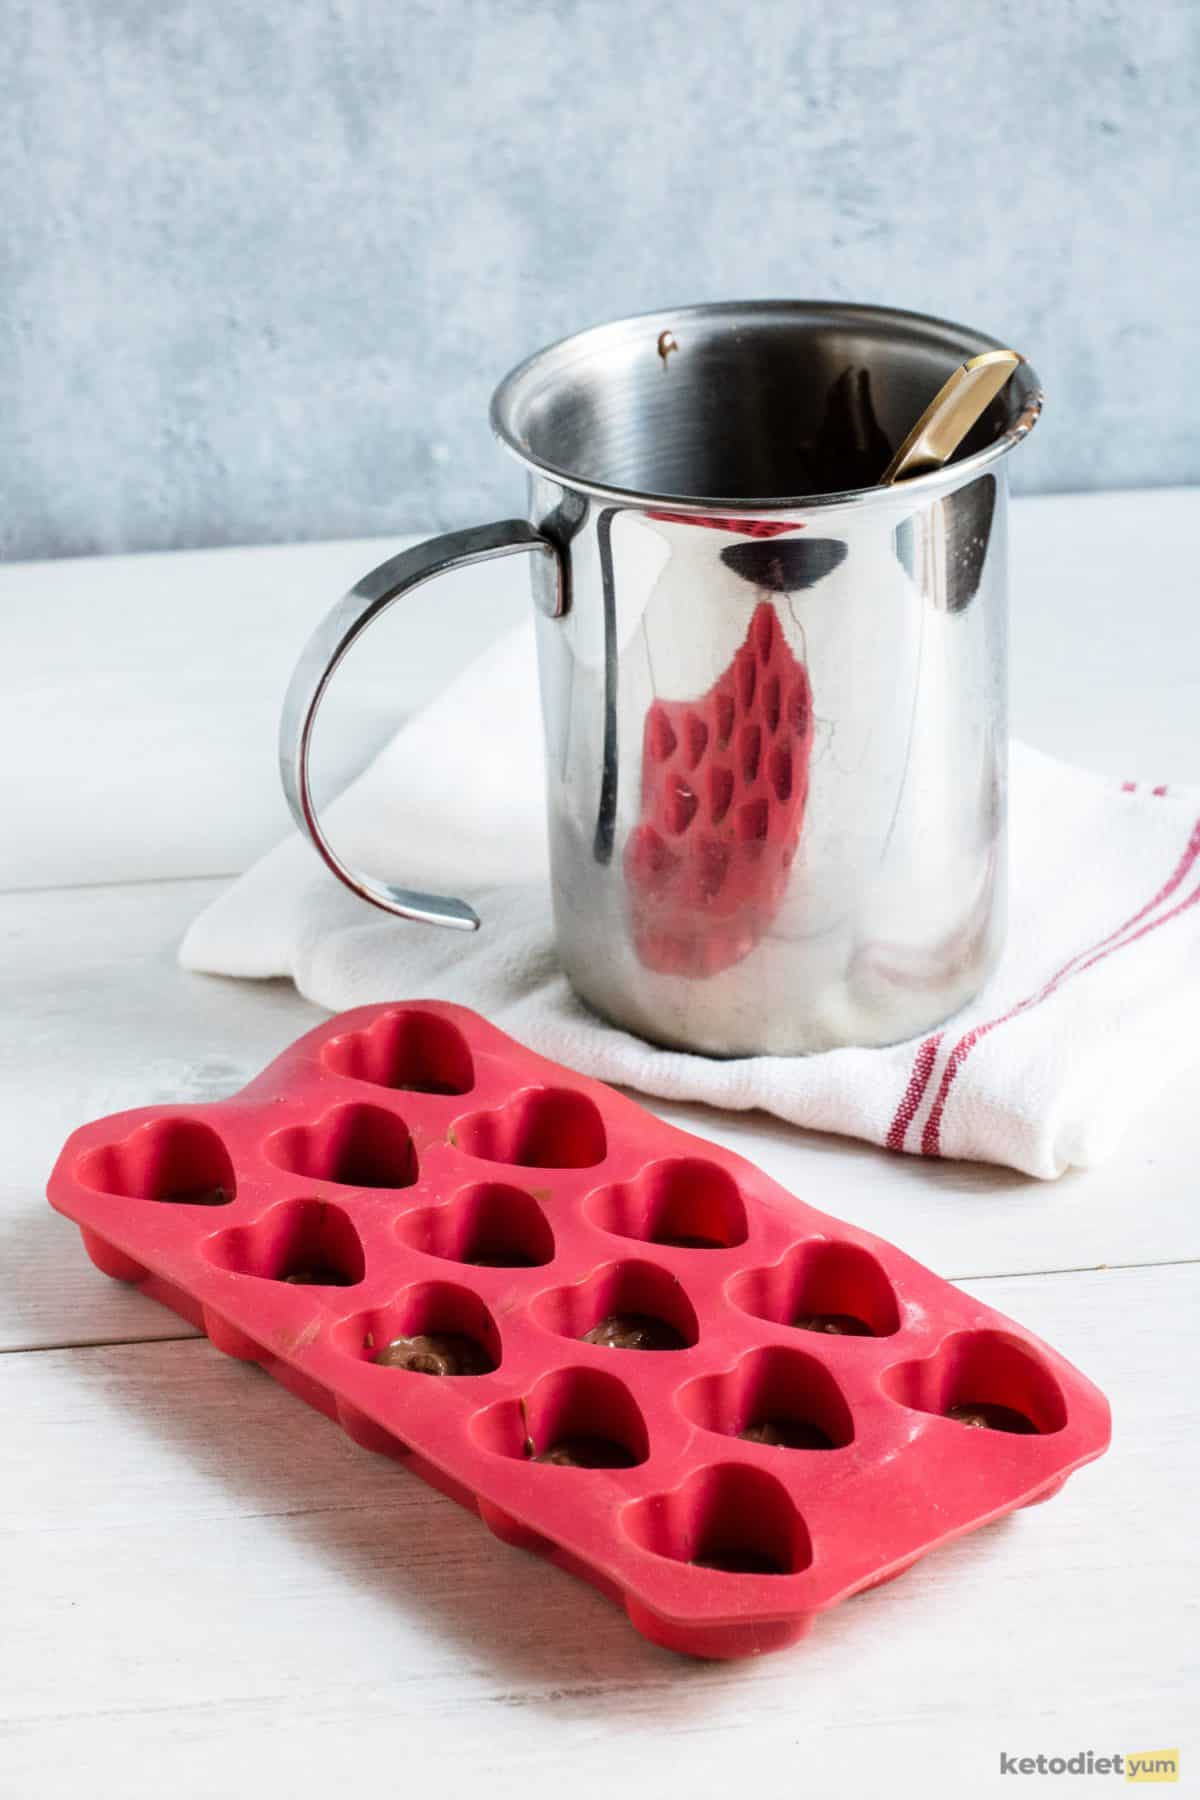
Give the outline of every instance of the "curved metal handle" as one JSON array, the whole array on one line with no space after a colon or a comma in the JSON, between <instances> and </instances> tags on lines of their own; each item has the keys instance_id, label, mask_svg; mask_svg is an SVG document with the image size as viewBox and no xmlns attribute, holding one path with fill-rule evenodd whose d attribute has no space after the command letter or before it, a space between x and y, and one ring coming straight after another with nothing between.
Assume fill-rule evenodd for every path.
<instances>
[{"instance_id":1,"label":"curved metal handle","mask_svg":"<svg viewBox=\"0 0 1200 1800\"><path fill-rule=\"evenodd\" d=\"M555 614L563 609L562 578L558 554L553 544L524 520L511 520L439 536L398 555L364 576L326 616L305 647L290 682L283 705L279 742L280 773L284 792L297 824L306 831L328 867L357 895L389 913L420 922L473 931L481 923L473 909L460 899L411 891L365 876L341 860L324 834L313 803L309 775L309 755L316 716L331 679L348 651L370 624L400 598L428 580L455 568L521 551L549 557L555 565Z\"/></svg>"}]
</instances>

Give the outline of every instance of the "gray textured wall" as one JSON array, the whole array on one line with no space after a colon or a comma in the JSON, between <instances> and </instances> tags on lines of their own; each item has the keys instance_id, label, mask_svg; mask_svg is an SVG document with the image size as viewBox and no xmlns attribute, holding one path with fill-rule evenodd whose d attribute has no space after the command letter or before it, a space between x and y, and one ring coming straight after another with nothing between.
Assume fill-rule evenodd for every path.
<instances>
[{"instance_id":1,"label":"gray textured wall","mask_svg":"<svg viewBox=\"0 0 1200 1800\"><path fill-rule=\"evenodd\" d=\"M1195 0L868 0L690 0L4 0L0 98L0 430L4 447L0 554L18 556L345 535L460 522L512 507L520 482L487 438L483 409L494 377L536 344L601 317L687 299L784 294L883 300L956 316L1024 347L1046 378L1050 410L1020 460L1019 484L1044 490L1200 480L1200 7Z\"/></svg>"}]
</instances>

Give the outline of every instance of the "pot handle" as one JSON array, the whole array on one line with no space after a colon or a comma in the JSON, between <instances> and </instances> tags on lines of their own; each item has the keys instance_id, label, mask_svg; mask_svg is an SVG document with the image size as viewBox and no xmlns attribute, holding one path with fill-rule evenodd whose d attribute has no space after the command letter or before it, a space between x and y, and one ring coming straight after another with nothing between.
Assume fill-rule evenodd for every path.
<instances>
[{"instance_id":1,"label":"pot handle","mask_svg":"<svg viewBox=\"0 0 1200 1800\"><path fill-rule=\"evenodd\" d=\"M279 737L279 767L284 793L297 824L307 833L328 867L358 896L383 910L406 919L472 932L481 922L472 908L460 899L411 891L373 878L343 862L326 837L313 804L309 773L309 757L313 730L321 701L341 661L368 626L396 601L429 580L452 569L522 551L549 559L554 564L553 602L543 608L556 615L563 610L563 576L556 546L524 520L511 520L441 535L403 552L369 572L332 608L309 640L294 671L284 700Z\"/></svg>"}]
</instances>

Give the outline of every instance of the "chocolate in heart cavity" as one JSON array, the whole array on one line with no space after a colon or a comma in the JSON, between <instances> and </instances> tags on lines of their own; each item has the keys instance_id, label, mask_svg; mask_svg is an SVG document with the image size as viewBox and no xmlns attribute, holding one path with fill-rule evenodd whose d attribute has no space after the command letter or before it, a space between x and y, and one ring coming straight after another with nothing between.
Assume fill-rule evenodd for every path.
<instances>
[{"instance_id":1,"label":"chocolate in heart cavity","mask_svg":"<svg viewBox=\"0 0 1200 1800\"><path fill-rule=\"evenodd\" d=\"M741 1440L776 1447L795 1449L829 1449L833 1447L831 1439L817 1426L802 1420L782 1418L769 1418L753 1423L738 1434Z\"/></svg>"},{"instance_id":2,"label":"chocolate in heart cavity","mask_svg":"<svg viewBox=\"0 0 1200 1800\"><path fill-rule=\"evenodd\" d=\"M213 1185L191 1188L174 1189L162 1197L169 1203L206 1206L223 1206L232 1202L234 1195L232 1189L221 1185Z\"/></svg>"},{"instance_id":3,"label":"chocolate in heart cavity","mask_svg":"<svg viewBox=\"0 0 1200 1800\"><path fill-rule=\"evenodd\" d=\"M582 1336L582 1342L610 1348L640 1350L669 1350L686 1348L685 1341L676 1329L665 1321L642 1314L630 1313L608 1315Z\"/></svg>"},{"instance_id":4,"label":"chocolate in heart cavity","mask_svg":"<svg viewBox=\"0 0 1200 1800\"><path fill-rule=\"evenodd\" d=\"M376 1365L430 1376L477 1375L489 1372L493 1365L480 1345L464 1334L450 1333L427 1333L399 1337L388 1343L375 1358Z\"/></svg>"},{"instance_id":5,"label":"chocolate in heart cavity","mask_svg":"<svg viewBox=\"0 0 1200 1800\"><path fill-rule=\"evenodd\" d=\"M1014 1409L999 1404L982 1402L964 1402L949 1408L945 1416L969 1428L982 1429L1027 1435L1035 1432L1036 1428L1027 1417Z\"/></svg>"},{"instance_id":6,"label":"chocolate in heart cavity","mask_svg":"<svg viewBox=\"0 0 1200 1800\"><path fill-rule=\"evenodd\" d=\"M856 1336L873 1335L868 1324L851 1315L839 1313L812 1313L799 1315L791 1321L793 1328L832 1335L847 1335Z\"/></svg>"},{"instance_id":7,"label":"chocolate in heart cavity","mask_svg":"<svg viewBox=\"0 0 1200 1800\"><path fill-rule=\"evenodd\" d=\"M576 1434L563 1437L543 1451L533 1454L532 1460L538 1463L566 1467L592 1469L634 1466L635 1458L621 1445L611 1439L583 1434Z\"/></svg>"}]
</instances>

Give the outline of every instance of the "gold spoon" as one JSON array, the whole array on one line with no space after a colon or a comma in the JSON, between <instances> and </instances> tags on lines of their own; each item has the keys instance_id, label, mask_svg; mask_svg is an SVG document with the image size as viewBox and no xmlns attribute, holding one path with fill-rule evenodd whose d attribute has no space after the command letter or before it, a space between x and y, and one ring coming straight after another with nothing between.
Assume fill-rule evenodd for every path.
<instances>
[{"instance_id":1,"label":"gold spoon","mask_svg":"<svg viewBox=\"0 0 1200 1800\"><path fill-rule=\"evenodd\" d=\"M881 484L888 485L937 468L947 462L993 399L999 394L1015 369L1024 359L1015 351L1003 349L983 353L965 362L950 376L901 443L882 474Z\"/></svg>"}]
</instances>

